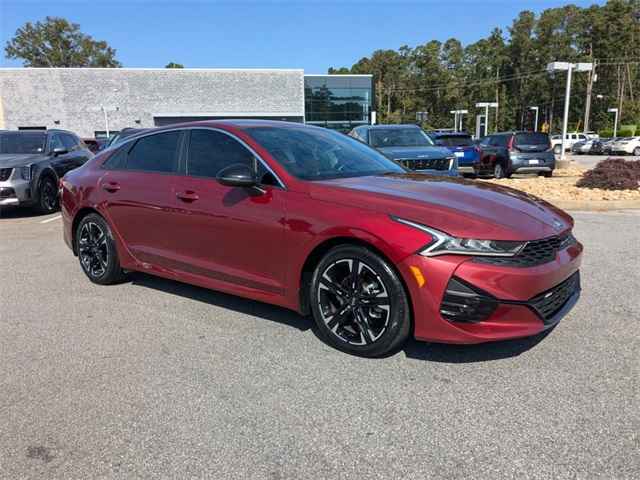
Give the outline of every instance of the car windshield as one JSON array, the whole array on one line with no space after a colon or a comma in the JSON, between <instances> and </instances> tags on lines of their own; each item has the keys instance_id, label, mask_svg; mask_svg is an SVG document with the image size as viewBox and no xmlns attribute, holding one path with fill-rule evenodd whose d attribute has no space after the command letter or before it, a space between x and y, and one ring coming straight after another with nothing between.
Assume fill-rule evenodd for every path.
<instances>
[{"instance_id":1,"label":"car windshield","mask_svg":"<svg viewBox=\"0 0 640 480\"><path fill-rule=\"evenodd\" d=\"M45 148L46 134L39 132L4 132L0 134L0 154L34 154L43 153Z\"/></svg>"},{"instance_id":2,"label":"car windshield","mask_svg":"<svg viewBox=\"0 0 640 480\"><path fill-rule=\"evenodd\" d=\"M282 165L291 175L304 180L317 180L353 177L391 173L402 173L406 170L368 146L344 134L323 128L277 127L250 127L245 130Z\"/></svg>"},{"instance_id":3,"label":"car windshield","mask_svg":"<svg viewBox=\"0 0 640 480\"><path fill-rule=\"evenodd\" d=\"M450 136L439 136L435 139L436 145L444 146L449 147L470 146L474 145L471 136L459 135L452 135Z\"/></svg>"},{"instance_id":4,"label":"car windshield","mask_svg":"<svg viewBox=\"0 0 640 480\"><path fill-rule=\"evenodd\" d=\"M375 147L402 147L425 146L434 146L433 142L423 131L418 128L392 128L384 129L376 128L370 130L371 145Z\"/></svg>"},{"instance_id":5,"label":"car windshield","mask_svg":"<svg viewBox=\"0 0 640 480\"><path fill-rule=\"evenodd\" d=\"M515 145L534 145L543 146L549 144L549 138L547 134L541 133L523 133L515 135Z\"/></svg>"}]
</instances>

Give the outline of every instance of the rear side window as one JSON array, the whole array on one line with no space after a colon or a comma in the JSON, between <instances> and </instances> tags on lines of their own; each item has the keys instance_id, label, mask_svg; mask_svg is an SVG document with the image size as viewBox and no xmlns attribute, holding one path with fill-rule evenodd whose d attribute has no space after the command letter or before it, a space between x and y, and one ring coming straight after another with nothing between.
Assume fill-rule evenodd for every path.
<instances>
[{"instance_id":1,"label":"rear side window","mask_svg":"<svg viewBox=\"0 0 640 480\"><path fill-rule=\"evenodd\" d=\"M138 140L129 152L126 167L129 170L140 170L144 171L168 173L177 171L177 164L179 140L181 135L181 131L173 131L144 137Z\"/></svg>"},{"instance_id":2,"label":"rear side window","mask_svg":"<svg viewBox=\"0 0 640 480\"><path fill-rule=\"evenodd\" d=\"M103 163L102 167L106 169L114 169L114 170L126 168L127 154L127 149L121 149L111 154L109 158Z\"/></svg>"},{"instance_id":3,"label":"rear side window","mask_svg":"<svg viewBox=\"0 0 640 480\"><path fill-rule=\"evenodd\" d=\"M545 146L550 144L548 135L541 133L520 133L515 136L514 145L528 145Z\"/></svg>"},{"instance_id":4,"label":"rear side window","mask_svg":"<svg viewBox=\"0 0 640 480\"><path fill-rule=\"evenodd\" d=\"M435 141L437 145L451 147L465 146L469 146L473 145L473 142L471 136L464 136L461 135L457 136L441 136L437 137Z\"/></svg>"},{"instance_id":5,"label":"rear side window","mask_svg":"<svg viewBox=\"0 0 640 480\"><path fill-rule=\"evenodd\" d=\"M234 164L244 164L252 168L254 164L254 158L252 153L235 139L223 133L217 131L193 129L191 133L187 166L187 174L193 176L215 178L221 169Z\"/></svg>"}]
</instances>

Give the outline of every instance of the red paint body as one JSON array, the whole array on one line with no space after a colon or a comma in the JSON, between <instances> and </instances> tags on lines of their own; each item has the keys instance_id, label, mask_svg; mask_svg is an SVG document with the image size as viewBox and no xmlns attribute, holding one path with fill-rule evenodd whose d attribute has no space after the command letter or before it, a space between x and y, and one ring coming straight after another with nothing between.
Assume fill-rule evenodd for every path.
<instances>
[{"instance_id":1,"label":"red paint body","mask_svg":"<svg viewBox=\"0 0 640 480\"><path fill-rule=\"evenodd\" d=\"M250 195L245 189L223 186L213 179L101 169L111 151L105 151L63 179L61 197L65 242L73 249L74 219L89 208L100 213L111 225L122 267L259 300L301 311L300 292L303 267L315 248L335 239L348 239L369 245L393 263L404 280L412 304L415 338L448 343L474 343L527 336L543 331L544 324L527 306L502 304L487 321L471 324L452 323L440 317L439 306L446 286L453 274L500 299L525 301L557 285L578 270L583 246L578 243L558 253L554 261L531 268L504 267L475 263L470 257L451 255L425 257L416 253L430 240L423 232L392 220L390 214L423 224L459 237L500 240L532 240L545 238L573 228L573 218L549 204L524 193L479 182L411 174L379 177L372 176L309 182L293 178L244 129L247 123L217 121L192 124L225 130L242 139L261 156L285 184L286 188L266 187L264 195ZM409 267L420 267L426 282L420 288ZM561 229L552 227L560 221Z\"/></svg>"}]
</instances>

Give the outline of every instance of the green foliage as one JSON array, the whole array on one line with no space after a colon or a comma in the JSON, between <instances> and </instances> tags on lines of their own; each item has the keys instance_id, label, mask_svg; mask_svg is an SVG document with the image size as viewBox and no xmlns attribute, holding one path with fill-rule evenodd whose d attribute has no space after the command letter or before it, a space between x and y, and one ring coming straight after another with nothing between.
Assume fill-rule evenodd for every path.
<instances>
[{"instance_id":1,"label":"green foliage","mask_svg":"<svg viewBox=\"0 0 640 480\"><path fill-rule=\"evenodd\" d=\"M539 126L550 123L552 133L560 132L563 113L566 74L559 72L552 76L547 73L546 66L553 61L591 62L597 60L597 80L593 87L589 130L612 129L613 118L606 109L620 106L619 92L624 88L620 122L637 123L640 119L640 23L634 18L635 0L610 0L604 4L583 8L572 5L547 9L537 15L529 11L522 11L504 31L496 27L487 37L466 46L454 38L441 42L433 39L415 47L402 46L396 50L378 50L356 62L352 67L330 68L329 73L366 73L375 75L376 108L380 122L401 121L415 121L415 111L428 111L429 123L441 128L452 127L453 121L450 109L469 109L465 122L468 130L475 130L475 114L484 113L474 107L476 102L499 102L499 111L492 110L489 121L491 129L533 128L534 115L529 106L539 106ZM582 130L589 73L576 73L573 81L569 120L572 127Z\"/></svg>"},{"instance_id":2,"label":"green foliage","mask_svg":"<svg viewBox=\"0 0 640 480\"><path fill-rule=\"evenodd\" d=\"M608 159L598 163L595 168L586 172L583 176L576 184L578 187L587 188L597 188L609 190L637 190L640 186L640 161L630 161L622 159Z\"/></svg>"},{"instance_id":3,"label":"green foliage","mask_svg":"<svg viewBox=\"0 0 640 480\"><path fill-rule=\"evenodd\" d=\"M634 136L634 129L630 129L622 128L618 130L617 135L619 137L630 137Z\"/></svg>"},{"instance_id":4,"label":"green foliage","mask_svg":"<svg viewBox=\"0 0 640 480\"><path fill-rule=\"evenodd\" d=\"M619 129L622 131L629 132L629 135L623 135L626 136L635 136L637 130L637 126L634 124L630 125L620 125Z\"/></svg>"},{"instance_id":5,"label":"green foliage","mask_svg":"<svg viewBox=\"0 0 640 480\"><path fill-rule=\"evenodd\" d=\"M96 41L90 36L82 33L78 24L71 23L65 19L56 17L48 17L42 22L38 21L33 24L29 22L17 30L14 37L6 43L5 50L6 57L12 59L22 59L24 67L120 67L121 65L115 58L116 51L103 41Z\"/></svg>"},{"instance_id":6,"label":"green foliage","mask_svg":"<svg viewBox=\"0 0 640 480\"><path fill-rule=\"evenodd\" d=\"M178 63L172 62L170 62L164 67L169 69L176 68L180 69L184 68L184 65Z\"/></svg>"}]
</instances>

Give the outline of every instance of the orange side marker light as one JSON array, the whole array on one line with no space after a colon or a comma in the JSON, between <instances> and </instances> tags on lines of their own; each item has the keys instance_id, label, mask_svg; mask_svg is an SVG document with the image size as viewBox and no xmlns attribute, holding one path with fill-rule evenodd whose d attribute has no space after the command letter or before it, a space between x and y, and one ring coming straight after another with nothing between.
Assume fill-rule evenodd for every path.
<instances>
[{"instance_id":1,"label":"orange side marker light","mask_svg":"<svg viewBox=\"0 0 640 480\"><path fill-rule=\"evenodd\" d=\"M410 266L410 268L414 276L419 287L422 287L425 283L425 279L420 269L416 266Z\"/></svg>"}]
</instances>

